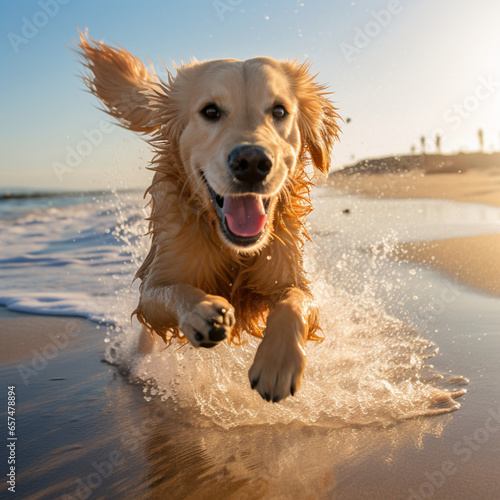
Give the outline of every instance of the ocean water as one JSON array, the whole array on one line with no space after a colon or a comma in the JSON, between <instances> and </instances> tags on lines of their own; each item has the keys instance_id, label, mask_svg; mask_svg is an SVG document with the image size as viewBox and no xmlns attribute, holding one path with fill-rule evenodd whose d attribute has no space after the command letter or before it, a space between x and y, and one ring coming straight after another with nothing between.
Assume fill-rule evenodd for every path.
<instances>
[{"instance_id":1,"label":"ocean water","mask_svg":"<svg viewBox=\"0 0 500 500\"><path fill-rule=\"evenodd\" d=\"M251 425L298 422L334 427L369 424L386 424L416 416L447 412L459 408L458 398L465 390L466 381L458 374L445 373L431 363L439 348L425 336L433 329L431 304L437 294L454 295L457 285L450 283L437 291L420 266L394 262L389 255L397 243L498 232L500 228L500 210L494 207L437 200L371 200L339 195L331 188L318 188L314 196L316 209L309 218L309 229L313 242L306 249L306 265L320 309L325 340L320 343L308 343L306 349L308 360L303 388L296 396L276 405L265 403L249 386L246 376L259 341L249 337L243 347L221 345L211 350L196 350L187 345L177 346L145 356L135 355L139 326L129 318L136 304L138 284L132 279L147 250L144 201L139 191L82 196L31 198L0 201L0 304L12 310L41 314L81 316L100 323L105 331L103 350L108 361L121 367L129 381L143 385L145 399L156 399L189 410L200 425L217 425L225 428Z\"/></svg>"},{"instance_id":2,"label":"ocean water","mask_svg":"<svg viewBox=\"0 0 500 500\"><path fill-rule=\"evenodd\" d=\"M147 240L141 237L146 231L144 203L141 191L101 195L29 198L0 201L0 233L1 237L0 270L2 278L0 284L0 303L11 310L41 314L79 316L109 324L123 322L125 312L134 301L132 278L146 251Z\"/></svg>"}]
</instances>

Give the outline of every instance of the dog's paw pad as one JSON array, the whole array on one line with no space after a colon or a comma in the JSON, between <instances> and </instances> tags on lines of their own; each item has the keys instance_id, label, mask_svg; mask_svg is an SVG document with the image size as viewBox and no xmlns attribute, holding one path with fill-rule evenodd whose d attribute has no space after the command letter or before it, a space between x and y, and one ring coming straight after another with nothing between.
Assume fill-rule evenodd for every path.
<instances>
[{"instance_id":1,"label":"dog's paw pad","mask_svg":"<svg viewBox=\"0 0 500 500\"><path fill-rule=\"evenodd\" d=\"M232 329L235 323L234 308L222 297L207 295L203 300L196 304L189 314L184 318L181 324L181 329L193 346L209 348L215 346L222 341L230 337Z\"/></svg>"},{"instance_id":2,"label":"dog's paw pad","mask_svg":"<svg viewBox=\"0 0 500 500\"><path fill-rule=\"evenodd\" d=\"M227 338L226 328L225 328L221 326L216 326L214 325L210 330L208 334L209 340L216 342L219 342Z\"/></svg>"}]
</instances>

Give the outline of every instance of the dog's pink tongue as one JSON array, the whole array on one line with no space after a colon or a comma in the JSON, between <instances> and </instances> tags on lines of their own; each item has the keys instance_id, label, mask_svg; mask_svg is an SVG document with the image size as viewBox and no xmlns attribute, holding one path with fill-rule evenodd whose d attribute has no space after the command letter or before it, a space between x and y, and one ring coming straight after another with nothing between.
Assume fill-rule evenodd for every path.
<instances>
[{"instance_id":1,"label":"dog's pink tongue","mask_svg":"<svg viewBox=\"0 0 500 500\"><path fill-rule=\"evenodd\" d=\"M223 211L225 215L229 229L235 235L243 237L249 237L256 236L262 229L266 220L266 216L261 196L255 195L247 195L243 196L233 197L230 196L224 197Z\"/></svg>"}]
</instances>

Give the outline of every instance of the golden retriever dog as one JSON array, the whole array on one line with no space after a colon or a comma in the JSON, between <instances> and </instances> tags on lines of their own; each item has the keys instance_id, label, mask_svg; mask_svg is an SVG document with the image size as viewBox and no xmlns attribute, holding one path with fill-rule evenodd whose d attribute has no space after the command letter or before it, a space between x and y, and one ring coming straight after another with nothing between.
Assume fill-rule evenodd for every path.
<instances>
[{"instance_id":1,"label":"golden retriever dog","mask_svg":"<svg viewBox=\"0 0 500 500\"><path fill-rule=\"evenodd\" d=\"M315 169L322 173L328 173L333 142L338 138L337 114L325 91L310 73L308 65L262 57L242 61L229 59L183 64L164 81L126 50L108 46L80 33L79 52L88 71L84 80L89 89L105 104L105 110L126 128L143 135L156 153L152 162L153 182L145 193L151 195L150 250L136 276L141 279L139 304L134 312L144 326L142 335L151 338L157 333L167 346L175 339L191 342L192 346L210 348L225 340L239 345L243 332L262 338L249 373L250 384L265 400L276 402L294 394L301 384L306 360L304 346L307 340L318 340L318 313L303 266L303 249L306 238L305 217L311 210L310 193ZM143 337L141 350L149 339Z\"/></svg>"}]
</instances>

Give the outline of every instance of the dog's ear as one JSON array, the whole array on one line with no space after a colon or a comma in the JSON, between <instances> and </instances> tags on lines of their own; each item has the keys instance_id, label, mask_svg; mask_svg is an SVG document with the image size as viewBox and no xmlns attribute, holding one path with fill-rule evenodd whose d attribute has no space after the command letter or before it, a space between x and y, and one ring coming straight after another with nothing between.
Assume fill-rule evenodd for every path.
<instances>
[{"instance_id":1,"label":"dog's ear","mask_svg":"<svg viewBox=\"0 0 500 500\"><path fill-rule=\"evenodd\" d=\"M153 67L150 73L143 63L136 57L124 49L113 48L91 39L87 33L83 34L79 29L78 53L82 58L84 64L90 72L82 78L89 90L105 104L107 112L115 118L126 128L144 134L153 134L160 126L156 120L158 113L151 104L152 99L158 101L158 94L162 89L155 83L156 77Z\"/></svg>"},{"instance_id":2,"label":"dog's ear","mask_svg":"<svg viewBox=\"0 0 500 500\"><path fill-rule=\"evenodd\" d=\"M310 74L310 64L306 63L298 65L294 62L286 63L292 82L292 86L299 103L299 127L303 143L308 152L315 167L322 173L328 173L330 167L332 146L338 138L340 129L336 121L340 119L336 109L328 98L329 93L325 91L326 86L320 84L315 81L315 77Z\"/></svg>"}]
</instances>

